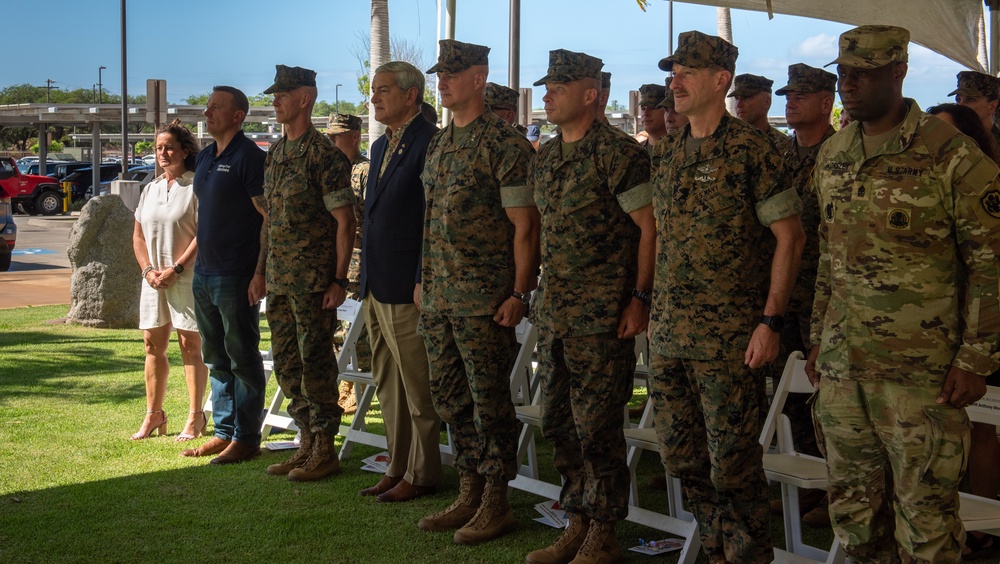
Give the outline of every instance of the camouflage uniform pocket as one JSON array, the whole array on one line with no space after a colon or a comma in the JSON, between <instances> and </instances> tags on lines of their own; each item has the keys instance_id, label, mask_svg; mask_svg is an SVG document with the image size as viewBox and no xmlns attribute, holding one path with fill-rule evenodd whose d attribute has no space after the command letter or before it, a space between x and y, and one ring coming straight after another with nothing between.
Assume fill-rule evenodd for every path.
<instances>
[{"instance_id":1,"label":"camouflage uniform pocket","mask_svg":"<svg viewBox=\"0 0 1000 564\"><path fill-rule=\"evenodd\" d=\"M920 475L923 482L932 481L936 483L949 479L958 479L965 471L971 439L970 436L971 424L965 411L948 406L934 405L925 405L922 410L925 417L925 455Z\"/></svg>"}]
</instances>

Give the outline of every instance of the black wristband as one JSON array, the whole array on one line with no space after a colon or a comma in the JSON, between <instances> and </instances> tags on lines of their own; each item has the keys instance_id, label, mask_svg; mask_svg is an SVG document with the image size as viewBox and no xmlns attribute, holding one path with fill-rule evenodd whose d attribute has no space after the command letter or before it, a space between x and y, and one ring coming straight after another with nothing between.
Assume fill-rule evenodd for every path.
<instances>
[{"instance_id":1,"label":"black wristband","mask_svg":"<svg viewBox=\"0 0 1000 564\"><path fill-rule=\"evenodd\" d=\"M643 291L643 290L634 289L632 293L632 297L639 300L642 303L648 308L652 307L651 306L651 292L647 290Z\"/></svg>"}]
</instances>

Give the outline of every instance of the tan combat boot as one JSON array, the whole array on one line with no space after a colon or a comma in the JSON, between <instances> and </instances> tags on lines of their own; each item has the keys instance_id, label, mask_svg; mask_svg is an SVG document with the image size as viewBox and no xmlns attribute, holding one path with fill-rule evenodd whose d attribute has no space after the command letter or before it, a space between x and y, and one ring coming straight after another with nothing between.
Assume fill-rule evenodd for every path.
<instances>
[{"instance_id":1,"label":"tan combat boot","mask_svg":"<svg viewBox=\"0 0 1000 564\"><path fill-rule=\"evenodd\" d=\"M572 513L568 514L569 520L568 526L563 533L551 546L531 552L526 557L526 564L566 564L574 559L583 543L590 526L590 519L579 514Z\"/></svg>"},{"instance_id":2,"label":"tan combat boot","mask_svg":"<svg viewBox=\"0 0 1000 564\"><path fill-rule=\"evenodd\" d=\"M341 381L339 388L339 392L338 405L342 408L345 415L353 415L357 410L357 404L354 392L354 383L349 381Z\"/></svg>"},{"instance_id":3,"label":"tan combat boot","mask_svg":"<svg viewBox=\"0 0 1000 564\"><path fill-rule=\"evenodd\" d=\"M288 479L292 481L316 481L341 472L341 468L334 444L334 435L323 432L313 434L313 447L310 455L302 466L292 469L288 474Z\"/></svg>"},{"instance_id":4,"label":"tan combat boot","mask_svg":"<svg viewBox=\"0 0 1000 564\"><path fill-rule=\"evenodd\" d=\"M300 428L300 446L292 456L283 462L269 465L266 470L269 475L280 476L287 475L290 471L303 465L309 457L312 451L312 432L307 428Z\"/></svg>"},{"instance_id":5,"label":"tan combat boot","mask_svg":"<svg viewBox=\"0 0 1000 564\"><path fill-rule=\"evenodd\" d=\"M583 544L574 559L569 564L608 564L621 562L623 558L619 544L614 531L615 522L602 522L592 521Z\"/></svg>"},{"instance_id":6,"label":"tan combat boot","mask_svg":"<svg viewBox=\"0 0 1000 564\"><path fill-rule=\"evenodd\" d=\"M420 519L418 527L426 531L441 531L457 529L463 526L471 520L480 506L486 482L485 478L477 474L460 474L459 496L450 506L437 513Z\"/></svg>"},{"instance_id":7,"label":"tan combat boot","mask_svg":"<svg viewBox=\"0 0 1000 564\"><path fill-rule=\"evenodd\" d=\"M481 504L474 517L455 533L453 540L456 544L474 545L494 539L515 529L516 523L507 495L507 482L490 477L487 481L483 494Z\"/></svg>"}]
</instances>

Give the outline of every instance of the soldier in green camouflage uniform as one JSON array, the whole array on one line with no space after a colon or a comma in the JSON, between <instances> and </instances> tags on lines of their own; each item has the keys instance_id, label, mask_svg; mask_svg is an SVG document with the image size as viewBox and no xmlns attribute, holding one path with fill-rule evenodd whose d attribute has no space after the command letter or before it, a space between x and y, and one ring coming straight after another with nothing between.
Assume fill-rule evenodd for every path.
<instances>
[{"instance_id":1,"label":"soldier in green camouflage uniform","mask_svg":"<svg viewBox=\"0 0 1000 564\"><path fill-rule=\"evenodd\" d=\"M664 109L660 107L666 95L666 87L658 84L643 84L639 90L640 122L647 137L639 143L649 155L653 155L653 149L657 142L667 134L664 118Z\"/></svg>"},{"instance_id":2,"label":"soldier in green camouflage uniform","mask_svg":"<svg viewBox=\"0 0 1000 564\"><path fill-rule=\"evenodd\" d=\"M956 97L956 103L971 108L979 115L985 129L990 132L992 137L998 148L1000 148L1000 128L994 122L994 116L1000 105L997 100L1000 96L1000 78L975 71L962 71L957 74L958 88L948 95Z\"/></svg>"},{"instance_id":3,"label":"soldier in green camouflage uniform","mask_svg":"<svg viewBox=\"0 0 1000 564\"><path fill-rule=\"evenodd\" d=\"M304 68L278 65L275 83L265 93L274 93L274 107L278 122L285 126L285 135L269 150L265 165L264 192L268 207L267 223L269 236L266 279L268 294L267 316L272 336L272 348L279 385L290 400L288 411L302 432L300 448L288 461L268 467L268 473L299 481L316 480L340 471L334 441L343 411L337 403L337 368L333 345L337 307L346 299L347 274L355 232L354 195L350 185L350 162L342 152L311 124L311 110L316 98L315 72Z\"/></svg>"},{"instance_id":4,"label":"soldier in green camouflage uniform","mask_svg":"<svg viewBox=\"0 0 1000 564\"><path fill-rule=\"evenodd\" d=\"M688 124L688 119L683 115L676 111L673 91L669 88L672 81L672 75L665 78L665 90L664 99L660 102L659 107L664 109L664 121L666 128L667 135L672 136L682 131L684 126Z\"/></svg>"},{"instance_id":5,"label":"soldier in green camouflage uniform","mask_svg":"<svg viewBox=\"0 0 1000 564\"><path fill-rule=\"evenodd\" d=\"M369 160L360 150L362 120L357 116L346 114L332 114L329 119L326 133L330 140L352 161L351 186L355 195L355 214L357 225L348 276L349 281L348 298L359 301L360 256L362 245L365 193L369 168ZM364 327L355 344L357 363L356 370L371 372L371 351L368 336L367 327ZM357 408L353 382L344 381L340 382L338 403L347 415L355 413ZM346 338L349 326L346 322L341 322L334 338L337 355Z\"/></svg>"},{"instance_id":6,"label":"soldier in green camouflage uniform","mask_svg":"<svg viewBox=\"0 0 1000 564\"><path fill-rule=\"evenodd\" d=\"M795 278L804 239L800 221L801 199L789 183L782 160L764 133L725 112L725 89L735 67L738 49L724 40L697 32L681 33L676 52L658 63L661 69L675 73L671 84L677 109L691 120L681 133L656 147L659 159L653 174L653 201L658 231L658 249L650 339L650 392L662 461L670 474L682 480L686 499L698 522L704 549L713 564L770 562L773 556L766 484L759 441L763 384L760 368L777 357L781 321ZM760 250L765 243L775 246L770 264Z\"/></svg>"},{"instance_id":7,"label":"soldier in green camouflage uniform","mask_svg":"<svg viewBox=\"0 0 1000 564\"><path fill-rule=\"evenodd\" d=\"M526 313L528 295L536 284L538 257L538 215L525 182L532 149L527 140L486 108L483 95L488 69L488 47L442 39L438 63L426 72L436 73L443 106L452 110L455 120L436 134L429 143L422 178L426 196L425 226L422 258L420 331L424 335L430 368L430 386L436 412L450 427L461 484L461 495L449 508L419 521L424 530L458 529L453 539L459 544L478 544L506 533L516 525L507 498L507 483L516 476L517 422L509 388L510 371L518 347L513 330Z\"/></svg>"},{"instance_id":8,"label":"soldier in green camouflage uniform","mask_svg":"<svg viewBox=\"0 0 1000 564\"><path fill-rule=\"evenodd\" d=\"M517 122L517 112L519 96L519 92L511 88L494 83L488 82L484 90L485 103L492 112L496 114L507 123L514 127L521 135L527 135L527 128Z\"/></svg>"},{"instance_id":9,"label":"soldier in green camouflage uniform","mask_svg":"<svg viewBox=\"0 0 1000 564\"><path fill-rule=\"evenodd\" d=\"M782 146L787 140L787 136L769 124L768 119L768 112L771 107L771 89L774 81L762 76L747 74L742 74L735 77L733 83L733 91L727 96L736 98L736 116L764 132L776 147Z\"/></svg>"},{"instance_id":10,"label":"soldier in green camouflage uniform","mask_svg":"<svg viewBox=\"0 0 1000 564\"><path fill-rule=\"evenodd\" d=\"M546 86L545 102L548 120L560 126L560 135L540 149L530 168L529 185L542 218L541 242L543 273L532 319L538 329L539 378L542 386L542 433L554 445L554 462L564 481L559 500L571 523L554 545L528 554L527 563L616 561L622 557L613 528L628 514L629 475L623 431L624 409L630 397L635 366L634 337L646 329L655 255L655 224L652 213L649 156L635 143L616 134L613 127L596 119L601 60L585 54L556 49L550 52L548 74L534 84Z\"/></svg>"},{"instance_id":11,"label":"soldier in green camouflage uniform","mask_svg":"<svg viewBox=\"0 0 1000 564\"><path fill-rule=\"evenodd\" d=\"M985 394L984 378L1000 366L996 354L1000 333L996 249L1000 248L1000 186L997 167L967 138L939 119L924 114L914 100L902 98L909 32L899 27L865 26L842 33L837 67L841 100L855 121L828 140L819 151L813 179L821 212L820 251L807 372L820 391L814 410L823 435L829 474L830 512L835 534L855 562L960 562L964 530L958 517L959 491L969 447L969 421L964 408Z\"/></svg>"}]
</instances>

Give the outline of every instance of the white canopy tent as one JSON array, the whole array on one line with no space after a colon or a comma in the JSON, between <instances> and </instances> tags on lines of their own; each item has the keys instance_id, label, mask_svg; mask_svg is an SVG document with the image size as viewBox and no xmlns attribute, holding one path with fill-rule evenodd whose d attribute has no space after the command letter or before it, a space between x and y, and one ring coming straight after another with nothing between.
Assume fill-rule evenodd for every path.
<instances>
[{"instance_id":1,"label":"white canopy tent","mask_svg":"<svg viewBox=\"0 0 1000 564\"><path fill-rule=\"evenodd\" d=\"M984 7L983 0L769 0L674 0L680 2L755 11L779 13L838 22L854 25L882 24L904 27L910 31L912 41L930 49L971 69L986 71L977 59L978 47L978 26ZM997 29L991 25L991 35L995 36Z\"/></svg>"}]
</instances>

